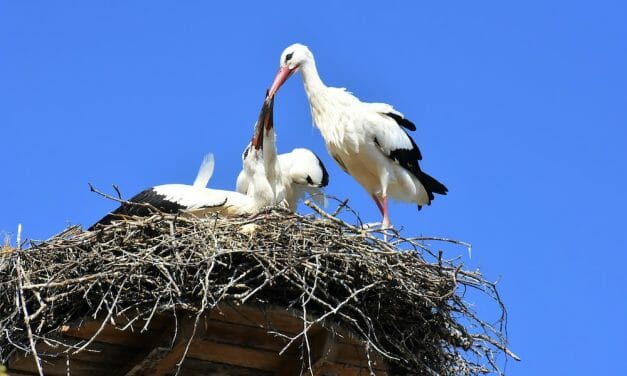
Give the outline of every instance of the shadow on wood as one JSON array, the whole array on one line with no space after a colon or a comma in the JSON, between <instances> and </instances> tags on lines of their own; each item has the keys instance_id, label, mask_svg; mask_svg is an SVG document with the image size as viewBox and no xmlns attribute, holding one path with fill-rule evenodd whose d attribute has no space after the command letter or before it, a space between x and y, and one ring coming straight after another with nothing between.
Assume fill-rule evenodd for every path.
<instances>
[{"instance_id":1,"label":"shadow on wood","mask_svg":"<svg viewBox=\"0 0 627 376\"><path fill-rule=\"evenodd\" d=\"M280 309L264 309L248 306L236 307L223 305L199 317L188 314L165 314L152 318L148 326L137 320L130 323L120 316L107 323L95 320L62 327L58 334L57 343L39 343L37 347L45 375L174 375L233 375L238 376L261 375L323 375L327 376L360 375L388 375L384 363L379 355L367 351L361 340L346 330L335 325L314 325L307 334L288 346L290 339L302 332L304 327L302 313ZM11 375L37 375L37 367L33 356L18 352L9 360L8 369ZM75 351L92 339L84 350Z\"/></svg>"}]
</instances>

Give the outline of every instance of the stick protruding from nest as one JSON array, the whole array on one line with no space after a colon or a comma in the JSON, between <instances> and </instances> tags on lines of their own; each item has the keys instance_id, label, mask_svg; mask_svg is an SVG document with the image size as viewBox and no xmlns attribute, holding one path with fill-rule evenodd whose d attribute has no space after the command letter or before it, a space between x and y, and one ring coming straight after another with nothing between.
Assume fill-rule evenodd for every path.
<instances>
[{"instance_id":1,"label":"stick protruding from nest","mask_svg":"<svg viewBox=\"0 0 627 376\"><path fill-rule=\"evenodd\" d=\"M358 334L370 350L387 359L391 370L424 374L456 374L502 373L497 365L499 355L519 360L507 347L506 312L495 285L476 271L465 270L458 260L448 260L424 244L425 240L451 240L436 238L404 238L397 234L391 243L384 242L371 231L352 225L309 204L321 216L301 215L278 209L269 209L251 217L226 219L215 217L202 219L163 214L115 222L92 231L57 237L31 245L30 249L11 253L3 261L0 276L0 362L5 362L13 350L33 351L32 341L41 341L64 325L84 317L104 317L108 320L120 314L150 321L154 314L183 309L200 314L221 303L281 306L302 311L305 324L301 333L289 339L291 343L302 341L306 350L308 330L315 324L329 322L341 325ZM464 295L470 289L492 298L501 316L496 324L487 322L472 310ZM242 228L255 224L254 236L242 232ZM346 210L347 204L342 202L340 210Z\"/></svg>"}]
</instances>

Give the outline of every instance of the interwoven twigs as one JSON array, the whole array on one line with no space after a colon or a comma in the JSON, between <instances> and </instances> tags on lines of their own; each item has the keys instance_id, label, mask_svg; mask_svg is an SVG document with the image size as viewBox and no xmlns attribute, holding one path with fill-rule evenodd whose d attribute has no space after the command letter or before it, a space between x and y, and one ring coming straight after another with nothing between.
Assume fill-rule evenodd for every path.
<instances>
[{"instance_id":1,"label":"interwoven twigs","mask_svg":"<svg viewBox=\"0 0 627 376\"><path fill-rule=\"evenodd\" d=\"M322 217L304 216L273 208L249 218L221 219L216 217L201 219L157 213L150 217L115 222L96 231L64 235L33 245L28 249L4 254L0 262L0 361L5 362L15 349L34 352L36 341L51 337L63 325L81 319L104 319L103 324L123 315L130 323L146 319L143 331L148 328L150 320L158 314L183 309L197 313L195 318L221 303L281 306L302 312L303 331L285 340L302 345L304 354L309 352L308 331L316 324L339 324L359 334L369 350L377 352L389 362L391 372L426 374L462 374L501 373L497 366L499 353L516 358L508 349L504 332L505 310L495 286L476 271L466 271L457 261L444 259L441 253L433 252L418 239L396 237L385 243L372 231L353 226L312 206ZM498 323L486 323L464 302L463 291L473 289L492 297L502 315ZM67 344L65 352L72 353L89 348L87 342L77 346ZM304 362L304 370L312 366ZM450 239L428 238L433 241Z\"/></svg>"}]
</instances>

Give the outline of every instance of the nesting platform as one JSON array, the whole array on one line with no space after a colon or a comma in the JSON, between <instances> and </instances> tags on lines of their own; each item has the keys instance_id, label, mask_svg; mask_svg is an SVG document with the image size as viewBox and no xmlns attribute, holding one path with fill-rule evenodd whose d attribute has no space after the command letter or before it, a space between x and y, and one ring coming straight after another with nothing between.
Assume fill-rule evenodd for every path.
<instances>
[{"instance_id":1,"label":"nesting platform","mask_svg":"<svg viewBox=\"0 0 627 376\"><path fill-rule=\"evenodd\" d=\"M442 253L431 249L427 243L443 239L393 236L386 243L375 233L318 210L317 215L303 215L272 209L251 217L227 219L217 217L198 219L158 213L146 218L130 218L88 231L75 228L21 250L4 250L0 258L0 362L8 366L12 374L93 375L107 374L130 375L142 374L275 375L401 375L414 374L469 375L501 372L497 364L499 355L516 358L507 348L505 332L506 314L495 286L476 271L465 270L457 257L447 260ZM478 316L464 298L469 290L496 302L496 316L487 321Z\"/></svg>"},{"instance_id":2,"label":"nesting platform","mask_svg":"<svg viewBox=\"0 0 627 376\"><path fill-rule=\"evenodd\" d=\"M368 354L363 341L346 330L338 327L326 328L321 325L312 326L308 334L309 351L303 349L301 340L290 345L288 340L303 330L302 314L277 308L268 310L256 307L242 306L238 307L222 306L200 316L179 314L176 318L172 315L161 315L152 319L147 327L145 321L137 320L131 323L121 317L114 320L115 324L94 320L61 327L58 334L60 342L74 345L76 351L88 341L92 340L85 348L77 352L52 342L38 344L37 349L42 361L43 372L47 375L140 375L183 375L309 375L347 376L360 375L388 375L382 358L375 353ZM33 355L18 351L9 359L8 368L11 375L38 375L38 369ZM303 355L309 358L303 363Z\"/></svg>"}]
</instances>

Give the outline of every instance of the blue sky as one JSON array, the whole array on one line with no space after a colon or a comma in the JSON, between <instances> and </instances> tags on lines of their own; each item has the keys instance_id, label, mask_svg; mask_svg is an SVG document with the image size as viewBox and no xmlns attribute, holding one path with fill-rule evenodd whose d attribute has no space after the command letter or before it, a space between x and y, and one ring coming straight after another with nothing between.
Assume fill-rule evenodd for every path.
<instances>
[{"instance_id":1,"label":"blue sky","mask_svg":"<svg viewBox=\"0 0 627 376\"><path fill-rule=\"evenodd\" d=\"M446 236L473 243L471 260L464 249L446 247L448 257L461 256L468 267L481 269L490 279L497 280L509 312L509 334L512 348L524 361L506 364L510 375L551 374L578 375L619 373L618 359L624 358L627 310L625 265L627 200L624 193L627 131L627 7L622 2L455 2L409 5L404 2L294 2L217 5L199 1L177 2L0 2L0 118L2 183L0 187L0 231L14 239L18 222L23 225L24 236L42 240L70 224L90 225L116 205L89 192L88 181L105 190L117 183L126 197L156 184L192 182L204 153L213 152L217 162L212 187L233 188L241 164L240 155L250 136L265 91L276 74L280 52L292 42L306 43L314 53L322 79L329 85L346 87L363 100L389 102L418 125L413 135L423 153L423 169L444 182L451 192L418 213L412 205L391 205L391 220L408 235ZM360 187L338 168L326 152L318 131L313 127L300 76L296 75L280 90L274 107L279 151L305 146L319 153L332 175L327 193L348 198L366 221L379 221L377 209ZM489 318L495 311L478 301L477 310Z\"/></svg>"}]
</instances>

